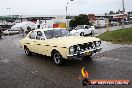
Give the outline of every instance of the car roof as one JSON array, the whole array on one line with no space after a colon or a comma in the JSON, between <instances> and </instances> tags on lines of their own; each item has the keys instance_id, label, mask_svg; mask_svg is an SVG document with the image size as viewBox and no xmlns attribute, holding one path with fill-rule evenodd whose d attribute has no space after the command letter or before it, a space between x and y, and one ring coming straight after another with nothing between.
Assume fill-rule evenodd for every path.
<instances>
[{"instance_id":1,"label":"car roof","mask_svg":"<svg viewBox=\"0 0 132 88\"><path fill-rule=\"evenodd\" d=\"M65 29L67 28L45 28L43 29L36 29L33 31L42 31L55 30Z\"/></svg>"}]
</instances>

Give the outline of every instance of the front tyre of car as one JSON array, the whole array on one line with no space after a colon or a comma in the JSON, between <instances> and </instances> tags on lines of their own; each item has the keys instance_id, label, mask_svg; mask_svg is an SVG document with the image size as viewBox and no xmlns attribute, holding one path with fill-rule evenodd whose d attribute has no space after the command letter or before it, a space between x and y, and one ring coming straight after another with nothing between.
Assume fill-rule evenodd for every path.
<instances>
[{"instance_id":1,"label":"front tyre of car","mask_svg":"<svg viewBox=\"0 0 132 88\"><path fill-rule=\"evenodd\" d=\"M24 47L25 53L27 56L31 56L32 54L32 52L26 47Z\"/></svg>"},{"instance_id":2,"label":"front tyre of car","mask_svg":"<svg viewBox=\"0 0 132 88\"><path fill-rule=\"evenodd\" d=\"M84 33L82 32L81 31L80 36L84 36Z\"/></svg>"},{"instance_id":3,"label":"front tyre of car","mask_svg":"<svg viewBox=\"0 0 132 88\"><path fill-rule=\"evenodd\" d=\"M63 57L62 56L58 51L54 51L52 54L52 58L55 64L58 65L62 65L64 61Z\"/></svg>"}]
</instances>

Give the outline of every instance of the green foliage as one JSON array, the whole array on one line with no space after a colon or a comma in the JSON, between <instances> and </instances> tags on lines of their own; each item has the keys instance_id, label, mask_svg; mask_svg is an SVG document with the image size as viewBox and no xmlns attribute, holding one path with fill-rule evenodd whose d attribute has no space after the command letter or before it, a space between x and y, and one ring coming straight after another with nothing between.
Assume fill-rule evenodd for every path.
<instances>
[{"instance_id":1,"label":"green foliage","mask_svg":"<svg viewBox=\"0 0 132 88\"><path fill-rule=\"evenodd\" d=\"M75 16L69 23L69 26L72 28L77 26L78 25L91 25L89 21L88 16L85 14L80 14L79 16Z\"/></svg>"},{"instance_id":2,"label":"green foliage","mask_svg":"<svg viewBox=\"0 0 132 88\"><path fill-rule=\"evenodd\" d=\"M115 12L114 11L110 11L109 14L115 14Z\"/></svg>"},{"instance_id":3,"label":"green foliage","mask_svg":"<svg viewBox=\"0 0 132 88\"><path fill-rule=\"evenodd\" d=\"M128 44L132 43L132 28L127 28L129 29L124 29L112 31L110 32L106 32L98 36L96 36L102 40L114 43Z\"/></svg>"}]
</instances>

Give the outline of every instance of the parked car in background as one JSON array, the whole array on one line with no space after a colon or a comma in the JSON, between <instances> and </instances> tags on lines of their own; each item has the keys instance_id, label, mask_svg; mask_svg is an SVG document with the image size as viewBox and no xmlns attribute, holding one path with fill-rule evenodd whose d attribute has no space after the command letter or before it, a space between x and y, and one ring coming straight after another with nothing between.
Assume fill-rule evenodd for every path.
<instances>
[{"instance_id":1,"label":"parked car in background","mask_svg":"<svg viewBox=\"0 0 132 88\"><path fill-rule=\"evenodd\" d=\"M124 23L125 25L129 25L130 23L130 22L126 20Z\"/></svg>"},{"instance_id":2,"label":"parked car in background","mask_svg":"<svg viewBox=\"0 0 132 88\"><path fill-rule=\"evenodd\" d=\"M112 26L118 26L120 24L117 22L111 21L109 25Z\"/></svg>"},{"instance_id":3,"label":"parked car in background","mask_svg":"<svg viewBox=\"0 0 132 88\"><path fill-rule=\"evenodd\" d=\"M96 29L97 28L98 30L98 28L102 28L106 27L106 23L107 25L106 20L105 18L99 18L97 19L96 20L94 25Z\"/></svg>"},{"instance_id":4,"label":"parked car in background","mask_svg":"<svg viewBox=\"0 0 132 88\"><path fill-rule=\"evenodd\" d=\"M8 29L4 31L3 30L3 35L8 35L19 34L21 32L18 30L14 30Z\"/></svg>"},{"instance_id":5,"label":"parked car in background","mask_svg":"<svg viewBox=\"0 0 132 88\"><path fill-rule=\"evenodd\" d=\"M22 32L22 29L24 33L25 32L27 31L27 27L30 27L31 29L35 29L35 23L31 22L20 22L22 23L18 23L10 28L12 29L10 30L14 30Z\"/></svg>"},{"instance_id":6,"label":"parked car in background","mask_svg":"<svg viewBox=\"0 0 132 88\"><path fill-rule=\"evenodd\" d=\"M93 27L95 26L85 25L78 25L76 28L71 31L70 30L70 34L74 35L78 35L83 36L90 34L90 35L94 35L95 28Z\"/></svg>"},{"instance_id":7,"label":"parked car in background","mask_svg":"<svg viewBox=\"0 0 132 88\"><path fill-rule=\"evenodd\" d=\"M49 56L53 59L54 63L58 65L63 64L65 60L78 59L83 59L85 57L89 57L86 59L89 59L90 55L91 57L93 53L100 52L101 50L101 46L100 48L101 42L102 41L98 38L92 37L74 36L71 36L67 30L66 29L58 28L49 28L45 29L38 29L30 31L26 37L21 40L20 41L20 47L24 49L27 56L28 54L28 56L32 55L33 52L40 54Z\"/></svg>"}]
</instances>

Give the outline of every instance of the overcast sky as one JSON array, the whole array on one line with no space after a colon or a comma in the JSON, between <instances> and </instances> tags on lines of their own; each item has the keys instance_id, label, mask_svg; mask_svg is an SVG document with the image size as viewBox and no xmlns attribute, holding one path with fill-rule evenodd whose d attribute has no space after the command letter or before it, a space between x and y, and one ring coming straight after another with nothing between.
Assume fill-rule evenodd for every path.
<instances>
[{"instance_id":1,"label":"overcast sky","mask_svg":"<svg viewBox=\"0 0 132 88\"><path fill-rule=\"evenodd\" d=\"M97 14L101 14L111 11L109 10L117 11L119 9L123 10L122 9L122 0L76 0L72 1L68 0L0 0L0 15L10 15L8 14L15 15L65 15L66 13L66 6L67 4L68 9L68 14L71 15L80 14L84 13L87 14L92 13ZM132 11L132 0L124 0L125 2L125 7L126 11ZM68 4L65 3L69 2L69 4Z\"/></svg>"}]
</instances>

